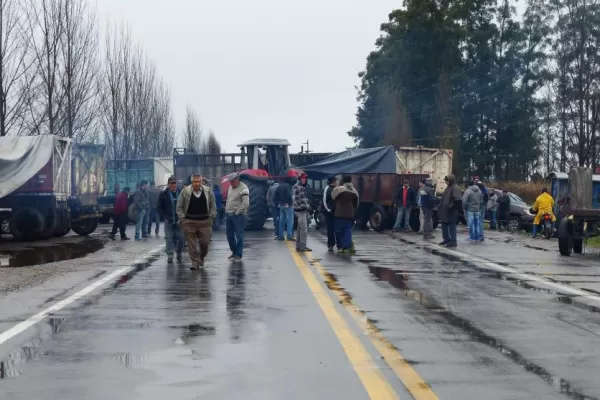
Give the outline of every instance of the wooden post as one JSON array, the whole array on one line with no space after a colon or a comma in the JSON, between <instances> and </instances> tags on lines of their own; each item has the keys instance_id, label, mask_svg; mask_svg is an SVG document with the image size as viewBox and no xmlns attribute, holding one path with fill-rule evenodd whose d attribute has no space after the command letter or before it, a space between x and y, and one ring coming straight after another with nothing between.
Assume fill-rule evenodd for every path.
<instances>
[{"instance_id":1,"label":"wooden post","mask_svg":"<svg viewBox=\"0 0 600 400\"><path fill-rule=\"evenodd\" d=\"M583 167L573 167L569 174L570 196L570 208L575 210L580 209L592 209L592 204L593 193L592 189L593 179L592 169Z\"/></svg>"}]
</instances>

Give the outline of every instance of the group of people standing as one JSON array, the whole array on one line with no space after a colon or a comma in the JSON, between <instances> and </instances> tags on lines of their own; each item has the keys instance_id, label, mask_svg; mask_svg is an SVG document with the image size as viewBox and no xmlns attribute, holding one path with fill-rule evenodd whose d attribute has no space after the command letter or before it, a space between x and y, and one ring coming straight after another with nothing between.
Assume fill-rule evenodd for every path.
<instances>
[{"instance_id":1,"label":"group of people standing","mask_svg":"<svg viewBox=\"0 0 600 400\"><path fill-rule=\"evenodd\" d=\"M178 262L182 261L183 241L184 237L192 264L191 270L196 270L204 266L212 236L212 230L219 225L222 198L218 187L214 190L206 183L209 182L197 173L190 177L189 184L182 189L179 188L175 177L170 177L166 188L161 191L152 182L149 189L146 181L141 181L133 197L133 202L137 217L136 222L135 239L140 240L150 238L152 220L156 222L155 233L158 237L160 218L164 219L164 228L168 263L173 263L175 254ZM237 174L232 174L227 177L230 183L227 195L228 199L224 210L226 222L227 237L231 251L230 260L241 261L243 254L244 231L247 211L249 207L249 191L246 185L241 182ZM118 229L122 240L128 240L125 230L128 219L128 199L130 190L127 186L116 196L114 212L114 225L109 237L114 240Z\"/></svg>"},{"instance_id":2,"label":"group of people standing","mask_svg":"<svg viewBox=\"0 0 600 400\"><path fill-rule=\"evenodd\" d=\"M432 230L433 232L433 214L436 204L435 190L432 178L428 178L418 183L420 188L416 191L411 187L409 180L404 180L403 186L398 189L395 197L396 201L397 215L396 221L393 228L394 231L410 231L410 218L414 209L418 208L419 212L420 232L424 234L424 239L433 239Z\"/></svg>"}]
</instances>

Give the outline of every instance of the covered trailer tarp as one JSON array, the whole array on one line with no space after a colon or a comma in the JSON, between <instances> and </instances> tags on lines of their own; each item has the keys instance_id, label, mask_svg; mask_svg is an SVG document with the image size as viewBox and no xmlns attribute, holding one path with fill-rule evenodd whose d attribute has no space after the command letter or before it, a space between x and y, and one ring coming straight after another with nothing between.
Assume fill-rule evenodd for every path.
<instances>
[{"instance_id":1,"label":"covered trailer tarp","mask_svg":"<svg viewBox=\"0 0 600 400\"><path fill-rule=\"evenodd\" d=\"M343 174L380 173L397 173L397 161L394 146L379 147L364 149L352 149L339 153L334 154L315 163L299 167L313 179L322 179L328 176Z\"/></svg>"},{"instance_id":2,"label":"covered trailer tarp","mask_svg":"<svg viewBox=\"0 0 600 400\"><path fill-rule=\"evenodd\" d=\"M51 160L55 145L56 137L49 135L42 135L40 136L18 136L0 137L0 198L5 197L21 187L42 169Z\"/></svg>"}]
</instances>

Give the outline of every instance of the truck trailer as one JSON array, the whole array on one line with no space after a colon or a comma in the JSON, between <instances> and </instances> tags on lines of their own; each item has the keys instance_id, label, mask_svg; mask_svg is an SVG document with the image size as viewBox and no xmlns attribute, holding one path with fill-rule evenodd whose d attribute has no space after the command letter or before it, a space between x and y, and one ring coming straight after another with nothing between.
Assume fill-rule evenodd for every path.
<instances>
[{"instance_id":1,"label":"truck trailer","mask_svg":"<svg viewBox=\"0 0 600 400\"><path fill-rule=\"evenodd\" d=\"M96 229L99 215L97 198L104 185L104 174L94 166L104 165L104 145L77 145L68 139L52 135L0 138L0 220L7 221L10 232L17 240L28 241L63 236L71 230L81 235L88 235Z\"/></svg>"}]
</instances>

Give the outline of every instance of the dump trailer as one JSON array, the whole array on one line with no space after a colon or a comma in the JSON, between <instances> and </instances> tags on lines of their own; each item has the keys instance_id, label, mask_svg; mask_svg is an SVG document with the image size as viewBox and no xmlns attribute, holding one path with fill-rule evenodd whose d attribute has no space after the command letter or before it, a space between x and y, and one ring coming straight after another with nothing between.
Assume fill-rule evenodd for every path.
<instances>
[{"instance_id":1,"label":"dump trailer","mask_svg":"<svg viewBox=\"0 0 600 400\"><path fill-rule=\"evenodd\" d=\"M450 149L426 148L421 146L415 147L398 147L395 152L397 160L397 168L396 172L399 174L421 174L431 177L436 189L436 194L441 195L446 187L444 177L452 173L453 159L453 151Z\"/></svg>"},{"instance_id":2,"label":"dump trailer","mask_svg":"<svg viewBox=\"0 0 600 400\"><path fill-rule=\"evenodd\" d=\"M167 185L168 179L174 173L173 164L173 159L166 157L157 157L153 158L136 160L112 160L106 161L106 166L105 170L106 178L105 194L99 198L101 216L100 223L108 223L112 217L116 195L116 188L122 191L125 187L129 187L132 195L140 181L145 180L149 182L154 181L157 187L162 187Z\"/></svg>"},{"instance_id":3,"label":"dump trailer","mask_svg":"<svg viewBox=\"0 0 600 400\"><path fill-rule=\"evenodd\" d=\"M104 163L104 146L89 145L74 145L71 140L51 135L25 137L0 137L0 220L8 221L10 233L18 240L28 241L48 238L54 236L64 236L72 229L80 235L87 235L93 232L97 225L98 214L97 194L103 184L103 175L93 165Z\"/></svg>"}]
</instances>

